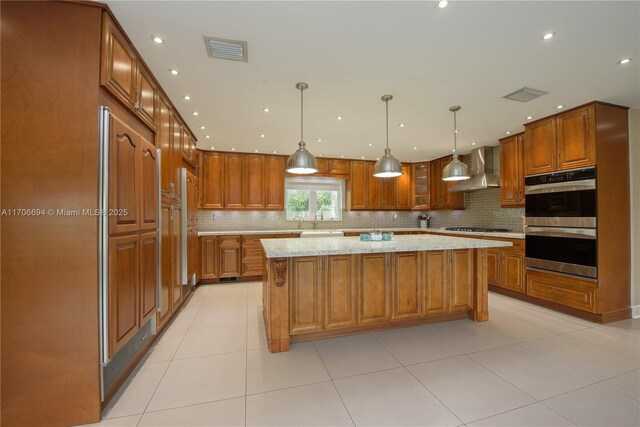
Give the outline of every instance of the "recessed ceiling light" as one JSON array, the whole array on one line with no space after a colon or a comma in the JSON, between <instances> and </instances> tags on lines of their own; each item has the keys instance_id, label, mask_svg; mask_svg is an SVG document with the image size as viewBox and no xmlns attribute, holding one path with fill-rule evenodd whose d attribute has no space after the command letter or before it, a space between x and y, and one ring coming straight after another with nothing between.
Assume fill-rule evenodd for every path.
<instances>
[{"instance_id":1,"label":"recessed ceiling light","mask_svg":"<svg viewBox=\"0 0 640 427\"><path fill-rule=\"evenodd\" d=\"M319 138L318 137L317 142L322 142L322 140L323 139Z\"/></svg>"},{"instance_id":2,"label":"recessed ceiling light","mask_svg":"<svg viewBox=\"0 0 640 427\"><path fill-rule=\"evenodd\" d=\"M416 146L414 146L413 149L416 150L419 148Z\"/></svg>"},{"instance_id":3,"label":"recessed ceiling light","mask_svg":"<svg viewBox=\"0 0 640 427\"><path fill-rule=\"evenodd\" d=\"M191 98L189 95L185 95L183 96L184 100L190 100Z\"/></svg>"},{"instance_id":4,"label":"recessed ceiling light","mask_svg":"<svg viewBox=\"0 0 640 427\"><path fill-rule=\"evenodd\" d=\"M204 130L205 128L205 126L200 126L200 129Z\"/></svg>"},{"instance_id":5,"label":"recessed ceiling light","mask_svg":"<svg viewBox=\"0 0 640 427\"><path fill-rule=\"evenodd\" d=\"M362 155L361 159L365 159L364 155L363 157Z\"/></svg>"},{"instance_id":6,"label":"recessed ceiling light","mask_svg":"<svg viewBox=\"0 0 640 427\"><path fill-rule=\"evenodd\" d=\"M474 142L473 141L471 145L474 146L477 144Z\"/></svg>"},{"instance_id":7,"label":"recessed ceiling light","mask_svg":"<svg viewBox=\"0 0 640 427\"><path fill-rule=\"evenodd\" d=\"M257 153L258 151L258 149L255 149L254 152Z\"/></svg>"},{"instance_id":8,"label":"recessed ceiling light","mask_svg":"<svg viewBox=\"0 0 640 427\"><path fill-rule=\"evenodd\" d=\"M344 155L339 156L342 158L344 158Z\"/></svg>"},{"instance_id":9,"label":"recessed ceiling light","mask_svg":"<svg viewBox=\"0 0 640 427\"><path fill-rule=\"evenodd\" d=\"M533 119L533 116L527 116L526 119L529 120Z\"/></svg>"},{"instance_id":10,"label":"recessed ceiling light","mask_svg":"<svg viewBox=\"0 0 640 427\"><path fill-rule=\"evenodd\" d=\"M448 1L446 0L440 0L438 3L438 7L442 9L447 7L448 5Z\"/></svg>"},{"instance_id":11,"label":"recessed ceiling light","mask_svg":"<svg viewBox=\"0 0 640 427\"><path fill-rule=\"evenodd\" d=\"M341 120L344 118L341 116L337 116L336 118L337 120Z\"/></svg>"},{"instance_id":12,"label":"recessed ceiling light","mask_svg":"<svg viewBox=\"0 0 640 427\"><path fill-rule=\"evenodd\" d=\"M318 154L319 157L322 157L322 154Z\"/></svg>"},{"instance_id":13,"label":"recessed ceiling light","mask_svg":"<svg viewBox=\"0 0 640 427\"><path fill-rule=\"evenodd\" d=\"M174 76L179 74L179 71L175 69L170 69L169 71L173 76L174 74Z\"/></svg>"},{"instance_id":14,"label":"recessed ceiling light","mask_svg":"<svg viewBox=\"0 0 640 427\"><path fill-rule=\"evenodd\" d=\"M231 148L231 151L235 151L235 148Z\"/></svg>"},{"instance_id":15,"label":"recessed ceiling light","mask_svg":"<svg viewBox=\"0 0 640 427\"><path fill-rule=\"evenodd\" d=\"M378 162L379 158L379 157L377 157L376 159Z\"/></svg>"},{"instance_id":16,"label":"recessed ceiling light","mask_svg":"<svg viewBox=\"0 0 640 427\"><path fill-rule=\"evenodd\" d=\"M276 154L278 152L275 150L274 149L273 154Z\"/></svg>"},{"instance_id":17,"label":"recessed ceiling light","mask_svg":"<svg viewBox=\"0 0 640 427\"><path fill-rule=\"evenodd\" d=\"M399 127L405 127L405 123L401 123L400 122Z\"/></svg>"},{"instance_id":18,"label":"recessed ceiling light","mask_svg":"<svg viewBox=\"0 0 640 427\"><path fill-rule=\"evenodd\" d=\"M564 105L558 105L557 104L556 109L560 109L564 108Z\"/></svg>"},{"instance_id":19,"label":"recessed ceiling light","mask_svg":"<svg viewBox=\"0 0 640 427\"><path fill-rule=\"evenodd\" d=\"M198 116L200 114L196 111L195 110L192 114L195 116Z\"/></svg>"},{"instance_id":20,"label":"recessed ceiling light","mask_svg":"<svg viewBox=\"0 0 640 427\"><path fill-rule=\"evenodd\" d=\"M631 61L631 58L625 58L621 60L618 63L622 65L627 64Z\"/></svg>"},{"instance_id":21,"label":"recessed ceiling light","mask_svg":"<svg viewBox=\"0 0 640 427\"><path fill-rule=\"evenodd\" d=\"M265 138L265 134L260 134L260 138Z\"/></svg>"},{"instance_id":22,"label":"recessed ceiling light","mask_svg":"<svg viewBox=\"0 0 640 427\"><path fill-rule=\"evenodd\" d=\"M152 40L157 44L163 44L164 42L164 41L161 37L157 36L152 36Z\"/></svg>"},{"instance_id":23,"label":"recessed ceiling light","mask_svg":"<svg viewBox=\"0 0 640 427\"><path fill-rule=\"evenodd\" d=\"M210 135L208 135L204 136L208 139L210 138Z\"/></svg>"},{"instance_id":24,"label":"recessed ceiling light","mask_svg":"<svg viewBox=\"0 0 640 427\"><path fill-rule=\"evenodd\" d=\"M508 131L507 130L506 135L510 135L511 133L512 132Z\"/></svg>"},{"instance_id":25,"label":"recessed ceiling light","mask_svg":"<svg viewBox=\"0 0 640 427\"><path fill-rule=\"evenodd\" d=\"M372 143L370 143L367 145L371 147L372 145Z\"/></svg>"},{"instance_id":26,"label":"recessed ceiling light","mask_svg":"<svg viewBox=\"0 0 640 427\"><path fill-rule=\"evenodd\" d=\"M211 150L215 150L215 146L214 148L212 145Z\"/></svg>"},{"instance_id":27,"label":"recessed ceiling light","mask_svg":"<svg viewBox=\"0 0 640 427\"><path fill-rule=\"evenodd\" d=\"M545 34L544 33L543 38L544 40L548 40L554 37L555 35L555 33L554 32L550 32Z\"/></svg>"},{"instance_id":28,"label":"recessed ceiling light","mask_svg":"<svg viewBox=\"0 0 640 427\"><path fill-rule=\"evenodd\" d=\"M263 111L268 113L269 111L270 113L270 109L266 107L262 109L264 110Z\"/></svg>"}]
</instances>

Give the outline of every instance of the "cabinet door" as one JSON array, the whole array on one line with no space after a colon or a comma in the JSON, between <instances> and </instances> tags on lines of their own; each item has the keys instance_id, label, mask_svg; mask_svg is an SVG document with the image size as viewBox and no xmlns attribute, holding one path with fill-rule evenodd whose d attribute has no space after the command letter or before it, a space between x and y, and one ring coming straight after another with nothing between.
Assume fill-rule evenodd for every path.
<instances>
[{"instance_id":1,"label":"cabinet door","mask_svg":"<svg viewBox=\"0 0 640 427\"><path fill-rule=\"evenodd\" d=\"M451 292L451 311L467 311L471 309L472 305L473 275L473 263L472 250L466 249L462 250L454 250L450 251L450 256L451 278L450 284Z\"/></svg>"},{"instance_id":2,"label":"cabinet door","mask_svg":"<svg viewBox=\"0 0 640 427\"><path fill-rule=\"evenodd\" d=\"M498 250L487 250L487 279L488 283L494 285L499 286L501 285L500 278L500 272L502 264L502 252Z\"/></svg>"},{"instance_id":3,"label":"cabinet door","mask_svg":"<svg viewBox=\"0 0 640 427\"><path fill-rule=\"evenodd\" d=\"M380 209L382 206L382 192L383 178L378 178L373 176L375 168L375 163L371 162L367 162L367 170L365 176L365 209L371 210L376 209Z\"/></svg>"},{"instance_id":4,"label":"cabinet door","mask_svg":"<svg viewBox=\"0 0 640 427\"><path fill-rule=\"evenodd\" d=\"M181 251L182 235L181 224L182 222L181 209L173 206L171 221L171 239L173 267L172 284L172 309L175 309L180 303L182 299L182 249Z\"/></svg>"},{"instance_id":5,"label":"cabinet door","mask_svg":"<svg viewBox=\"0 0 640 427\"><path fill-rule=\"evenodd\" d=\"M359 209L366 209L366 196L367 188L366 184L367 180L366 174L368 173L368 162L360 161L351 161L350 168L349 184L350 200L350 209L358 210Z\"/></svg>"},{"instance_id":6,"label":"cabinet door","mask_svg":"<svg viewBox=\"0 0 640 427\"><path fill-rule=\"evenodd\" d=\"M388 269L388 254L377 254L364 254L360 255L358 307L358 324L366 324L390 321L390 297L389 292L390 288L386 286Z\"/></svg>"},{"instance_id":7,"label":"cabinet door","mask_svg":"<svg viewBox=\"0 0 640 427\"><path fill-rule=\"evenodd\" d=\"M242 277L261 276L263 275L263 261L264 253L260 239L266 239L273 238L273 235L259 234L261 235L245 236L242 237Z\"/></svg>"},{"instance_id":8,"label":"cabinet door","mask_svg":"<svg viewBox=\"0 0 640 427\"><path fill-rule=\"evenodd\" d=\"M431 182L430 169L430 163L428 162L413 164L413 168L411 180L412 184L412 209L430 209L430 194L429 187Z\"/></svg>"},{"instance_id":9,"label":"cabinet door","mask_svg":"<svg viewBox=\"0 0 640 427\"><path fill-rule=\"evenodd\" d=\"M556 133L555 118L551 117L525 126L524 153L524 164L525 168L524 173L525 176L543 173L552 172L556 169Z\"/></svg>"},{"instance_id":10,"label":"cabinet door","mask_svg":"<svg viewBox=\"0 0 640 427\"><path fill-rule=\"evenodd\" d=\"M172 116L170 108L164 100L160 100L159 113L156 140L161 151L161 190L163 195L172 196L172 192L173 188L171 184L172 180L171 172L173 163L171 158L172 154Z\"/></svg>"},{"instance_id":11,"label":"cabinet door","mask_svg":"<svg viewBox=\"0 0 640 427\"><path fill-rule=\"evenodd\" d=\"M382 203L381 207L384 209L395 209L397 200L396 199L397 182L399 179L399 177L395 177L393 178L385 178L381 179L382 189ZM378 178L373 177L374 180Z\"/></svg>"},{"instance_id":12,"label":"cabinet door","mask_svg":"<svg viewBox=\"0 0 640 427\"><path fill-rule=\"evenodd\" d=\"M158 151L154 145L140 137L141 144L140 151L140 162L139 167L140 175L139 179L140 185L140 200L139 204L140 218L140 226L141 230L155 230L158 226L158 205L159 201L158 172L158 160L157 162Z\"/></svg>"},{"instance_id":13,"label":"cabinet door","mask_svg":"<svg viewBox=\"0 0 640 427\"><path fill-rule=\"evenodd\" d=\"M396 199L395 208L402 210L408 210L412 208L412 165L408 164L403 164L402 167L403 175L397 178L396 179Z\"/></svg>"},{"instance_id":14,"label":"cabinet door","mask_svg":"<svg viewBox=\"0 0 640 427\"><path fill-rule=\"evenodd\" d=\"M201 265L201 274L202 279L214 279L218 278L218 257L219 253L218 240L218 236L202 236L200 241Z\"/></svg>"},{"instance_id":15,"label":"cabinet door","mask_svg":"<svg viewBox=\"0 0 640 427\"><path fill-rule=\"evenodd\" d=\"M182 166L181 148L182 142L182 125L175 115L173 117L173 128L172 153L171 178L174 189L173 193L176 198L180 198L182 190L181 181L180 170Z\"/></svg>"},{"instance_id":16,"label":"cabinet door","mask_svg":"<svg viewBox=\"0 0 640 427\"><path fill-rule=\"evenodd\" d=\"M243 198L243 186L244 176L243 165L244 167L243 156L240 154L225 153L225 207L227 208L234 209L243 208L245 205Z\"/></svg>"},{"instance_id":17,"label":"cabinet door","mask_svg":"<svg viewBox=\"0 0 640 427\"><path fill-rule=\"evenodd\" d=\"M203 165L201 185L201 207L204 209L220 209L224 208L224 170L224 153L206 152L203 155Z\"/></svg>"},{"instance_id":18,"label":"cabinet door","mask_svg":"<svg viewBox=\"0 0 640 427\"><path fill-rule=\"evenodd\" d=\"M296 333L317 331L322 329L322 309L323 305L322 301L320 273L320 267L321 257L300 257L292 258L290 262L291 269L290 294L290 331L292 334Z\"/></svg>"},{"instance_id":19,"label":"cabinet door","mask_svg":"<svg viewBox=\"0 0 640 427\"><path fill-rule=\"evenodd\" d=\"M273 156L269 155L265 157L265 166L266 170L265 175L265 182L266 192L265 201L267 209L284 210L285 208L284 186L285 176L286 158L283 156Z\"/></svg>"},{"instance_id":20,"label":"cabinet door","mask_svg":"<svg viewBox=\"0 0 640 427\"><path fill-rule=\"evenodd\" d=\"M236 277L241 277L241 251L240 236L219 236L219 278Z\"/></svg>"},{"instance_id":21,"label":"cabinet door","mask_svg":"<svg viewBox=\"0 0 640 427\"><path fill-rule=\"evenodd\" d=\"M174 268L173 261L173 254L171 230L171 208L167 206L162 206L161 210L160 219L161 258L161 270L160 305L158 308L158 322L160 326L164 325L167 320L171 317L172 310L173 272Z\"/></svg>"},{"instance_id":22,"label":"cabinet door","mask_svg":"<svg viewBox=\"0 0 640 427\"><path fill-rule=\"evenodd\" d=\"M503 276L501 279L502 286L508 289L523 293L525 293L524 266L524 256L520 254L515 254L507 252L504 252L502 259L503 264L502 269Z\"/></svg>"},{"instance_id":23,"label":"cabinet door","mask_svg":"<svg viewBox=\"0 0 640 427\"><path fill-rule=\"evenodd\" d=\"M139 163L140 137L124 123L112 115L111 120L109 148L109 186L108 207L115 213L109 216L109 234L117 234L133 232L140 230L138 207L139 203Z\"/></svg>"},{"instance_id":24,"label":"cabinet door","mask_svg":"<svg viewBox=\"0 0 640 427\"><path fill-rule=\"evenodd\" d=\"M344 328L355 326L356 320L355 309L356 293L356 263L357 257L353 255L336 255L327 257L326 271L324 280L325 296L324 294L326 311L324 318L324 325L326 329Z\"/></svg>"},{"instance_id":25,"label":"cabinet door","mask_svg":"<svg viewBox=\"0 0 640 427\"><path fill-rule=\"evenodd\" d=\"M190 135L186 128L187 127L182 127L181 130L180 150L182 158L192 165L194 160L193 155L194 154L191 147L191 140Z\"/></svg>"},{"instance_id":26,"label":"cabinet door","mask_svg":"<svg viewBox=\"0 0 640 427\"><path fill-rule=\"evenodd\" d=\"M151 128L155 130L155 123L157 107L158 91L154 82L146 68L139 63L138 69L136 93L136 99L135 108L142 120L148 124Z\"/></svg>"},{"instance_id":27,"label":"cabinet door","mask_svg":"<svg viewBox=\"0 0 640 427\"><path fill-rule=\"evenodd\" d=\"M103 13L103 22L102 49L101 56L102 60L101 67L100 83L104 86L114 95L128 106L133 109L136 97L136 56L132 48L110 18L107 13Z\"/></svg>"},{"instance_id":28,"label":"cabinet door","mask_svg":"<svg viewBox=\"0 0 640 427\"><path fill-rule=\"evenodd\" d=\"M109 284L109 353L111 357L130 340L129 339L139 330L138 300L139 282L139 237L137 233L132 235L113 237L109 238L109 272L108 276Z\"/></svg>"},{"instance_id":29,"label":"cabinet door","mask_svg":"<svg viewBox=\"0 0 640 427\"><path fill-rule=\"evenodd\" d=\"M591 166L596 164L595 116L594 105L590 105L581 108L563 113L556 116L557 146L557 169L562 170Z\"/></svg>"},{"instance_id":30,"label":"cabinet door","mask_svg":"<svg viewBox=\"0 0 640 427\"><path fill-rule=\"evenodd\" d=\"M320 174L329 174L330 166L330 159L320 158L316 158L317 168L317 173Z\"/></svg>"},{"instance_id":31,"label":"cabinet door","mask_svg":"<svg viewBox=\"0 0 640 427\"><path fill-rule=\"evenodd\" d=\"M520 207L524 205L524 184L522 143L524 135L521 134L500 140L500 199L501 207Z\"/></svg>"},{"instance_id":32,"label":"cabinet door","mask_svg":"<svg viewBox=\"0 0 640 427\"><path fill-rule=\"evenodd\" d=\"M392 254L392 319L399 319L419 317L422 315L422 292L423 284L420 265L421 265L420 252L397 252Z\"/></svg>"},{"instance_id":33,"label":"cabinet door","mask_svg":"<svg viewBox=\"0 0 640 427\"><path fill-rule=\"evenodd\" d=\"M195 227L197 222L197 190L198 180L196 176L188 170L186 172L186 185L187 195L186 193L187 201L186 205L187 209L187 227Z\"/></svg>"},{"instance_id":34,"label":"cabinet door","mask_svg":"<svg viewBox=\"0 0 640 427\"><path fill-rule=\"evenodd\" d=\"M349 174L349 161L342 159L330 159L329 166L329 174L334 174L345 175Z\"/></svg>"},{"instance_id":35,"label":"cabinet door","mask_svg":"<svg viewBox=\"0 0 640 427\"><path fill-rule=\"evenodd\" d=\"M243 185L245 207L253 209L264 209L266 205L265 200L266 189L265 188L265 158L263 155L255 154L244 155L245 178Z\"/></svg>"},{"instance_id":36,"label":"cabinet door","mask_svg":"<svg viewBox=\"0 0 640 427\"><path fill-rule=\"evenodd\" d=\"M430 166L431 177L430 188L431 192L430 197L431 205L431 209L440 209L443 207L444 203L442 192L442 168L441 166L442 162L438 159L431 161Z\"/></svg>"},{"instance_id":37,"label":"cabinet door","mask_svg":"<svg viewBox=\"0 0 640 427\"><path fill-rule=\"evenodd\" d=\"M424 286L425 292L424 311L425 315L429 316L445 314L449 312L449 283L450 279L449 256L447 251L427 251L422 253L424 257L424 262L425 268L423 273L425 285Z\"/></svg>"},{"instance_id":38,"label":"cabinet door","mask_svg":"<svg viewBox=\"0 0 640 427\"><path fill-rule=\"evenodd\" d=\"M187 228L187 272L189 278L197 271L199 265L198 234L197 229L193 228Z\"/></svg>"},{"instance_id":39,"label":"cabinet door","mask_svg":"<svg viewBox=\"0 0 640 427\"><path fill-rule=\"evenodd\" d=\"M143 325L156 314L158 283L158 231L151 232L140 234L140 294L139 298L140 304L140 319L139 324Z\"/></svg>"}]
</instances>

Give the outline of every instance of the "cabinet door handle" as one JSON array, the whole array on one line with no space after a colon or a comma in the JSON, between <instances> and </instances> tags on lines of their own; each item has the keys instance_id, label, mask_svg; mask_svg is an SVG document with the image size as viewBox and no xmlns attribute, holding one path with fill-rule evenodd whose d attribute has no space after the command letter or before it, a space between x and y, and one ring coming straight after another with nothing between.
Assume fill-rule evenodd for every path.
<instances>
[{"instance_id":1,"label":"cabinet door handle","mask_svg":"<svg viewBox=\"0 0 640 427\"><path fill-rule=\"evenodd\" d=\"M136 111L140 111L141 109L141 89L140 87L136 87L135 92L136 97L134 105Z\"/></svg>"},{"instance_id":2,"label":"cabinet door handle","mask_svg":"<svg viewBox=\"0 0 640 427\"><path fill-rule=\"evenodd\" d=\"M171 182L170 185L170 193L172 196L175 195L175 183Z\"/></svg>"},{"instance_id":3,"label":"cabinet door handle","mask_svg":"<svg viewBox=\"0 0 640 427\"><path fill-rule=\"evenodd\" d=\"M174 208L172 205L170 208L170 221L173 221L174 220L174 216L173 211L174 213Z\"/></svg>"}]
</instances>

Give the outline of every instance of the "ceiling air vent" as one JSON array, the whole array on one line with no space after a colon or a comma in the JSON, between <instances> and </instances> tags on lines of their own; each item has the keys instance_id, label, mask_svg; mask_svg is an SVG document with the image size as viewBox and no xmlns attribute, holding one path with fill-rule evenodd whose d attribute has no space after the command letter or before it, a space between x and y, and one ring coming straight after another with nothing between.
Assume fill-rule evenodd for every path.
<instances>
[{"instance_id":1,"label":"ceiling air vent","mask_svg":"<svg viewBox=\"0 0 640 427\"><path fill-rule=\"evenodd\" d=\"M542 90L533 89L528 87L524 87L507 95L503 97L503 98L521 102L528 102L541 96L550 93Z\"/></svg>"},{"instance_id":2,"label":"ceiling air vent","mask_svg":"<svg viewBox=\"0 0 640 427\"><path fill-rule=\"evenodd\" d=\"M203 36L204 38L208 56L215 58L247 62L248 60L248 47L247 42L243 41L231 40L207 36Z\"/></svg>"}]
</instances>

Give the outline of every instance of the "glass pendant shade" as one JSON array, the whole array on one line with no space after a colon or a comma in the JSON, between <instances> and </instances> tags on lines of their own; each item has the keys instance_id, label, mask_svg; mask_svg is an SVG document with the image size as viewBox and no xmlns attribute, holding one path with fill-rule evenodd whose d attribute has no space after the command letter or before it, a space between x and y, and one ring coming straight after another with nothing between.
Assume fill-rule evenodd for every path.
<instances>
[{"instance_id":1,"label":"glass pendant shade","mask_svg":"<svg viewBox=\"0 0 640 427\"><path fill-rule=\"evenodd\" d=\"M306 149L306 145L303 139L304 110L303 93L304 90L308 89L308 83L301 82L296 84L296 88L300 90L301 99L301 123L300 121L301 136L298 149L294 153L290 155L287 162L286 171L295 174L312 174L317 172L317 163L315 157Z\"/></svg>"},{"instance_id":2,"label":"glass pendant shade","mask_svg":"<svg viewBox=\"0 0 640 427\"><path fill-rule=\"evenodd\" d=\"M403 173L401 163L396 158L392 156L389 146L388 115L388 102L393 99L392 95L385 95L380 98L386 105L386 143L385 154L375 163L373 175L378 178L391 178L401 176Z\"/></svg>"},{"instance_id":3,"label":"glass pendant shade","mask_svg":"<svg viewBox=\"0 0 640 427\"><path fill-rule=\"evenodd\" d=\"M306 149L306 145L304 141L300 141L298 150L289 156L286 169L288 173L301 174L311 174L317 172L317 163L315 157Z\"/></svg>"},{"instance_id":4,"label":"glass pendant shade","mask_svg":"<svg viewBox=\"0 0 640 427\"><path fill-rule=\"evenodd\" d=\"M443 169L443 175L442 180L447 181L459 181L469 179L468 169L467 165L458 159L458 155L454 153L452 161Z\"/></svg>"}]
</instances>

